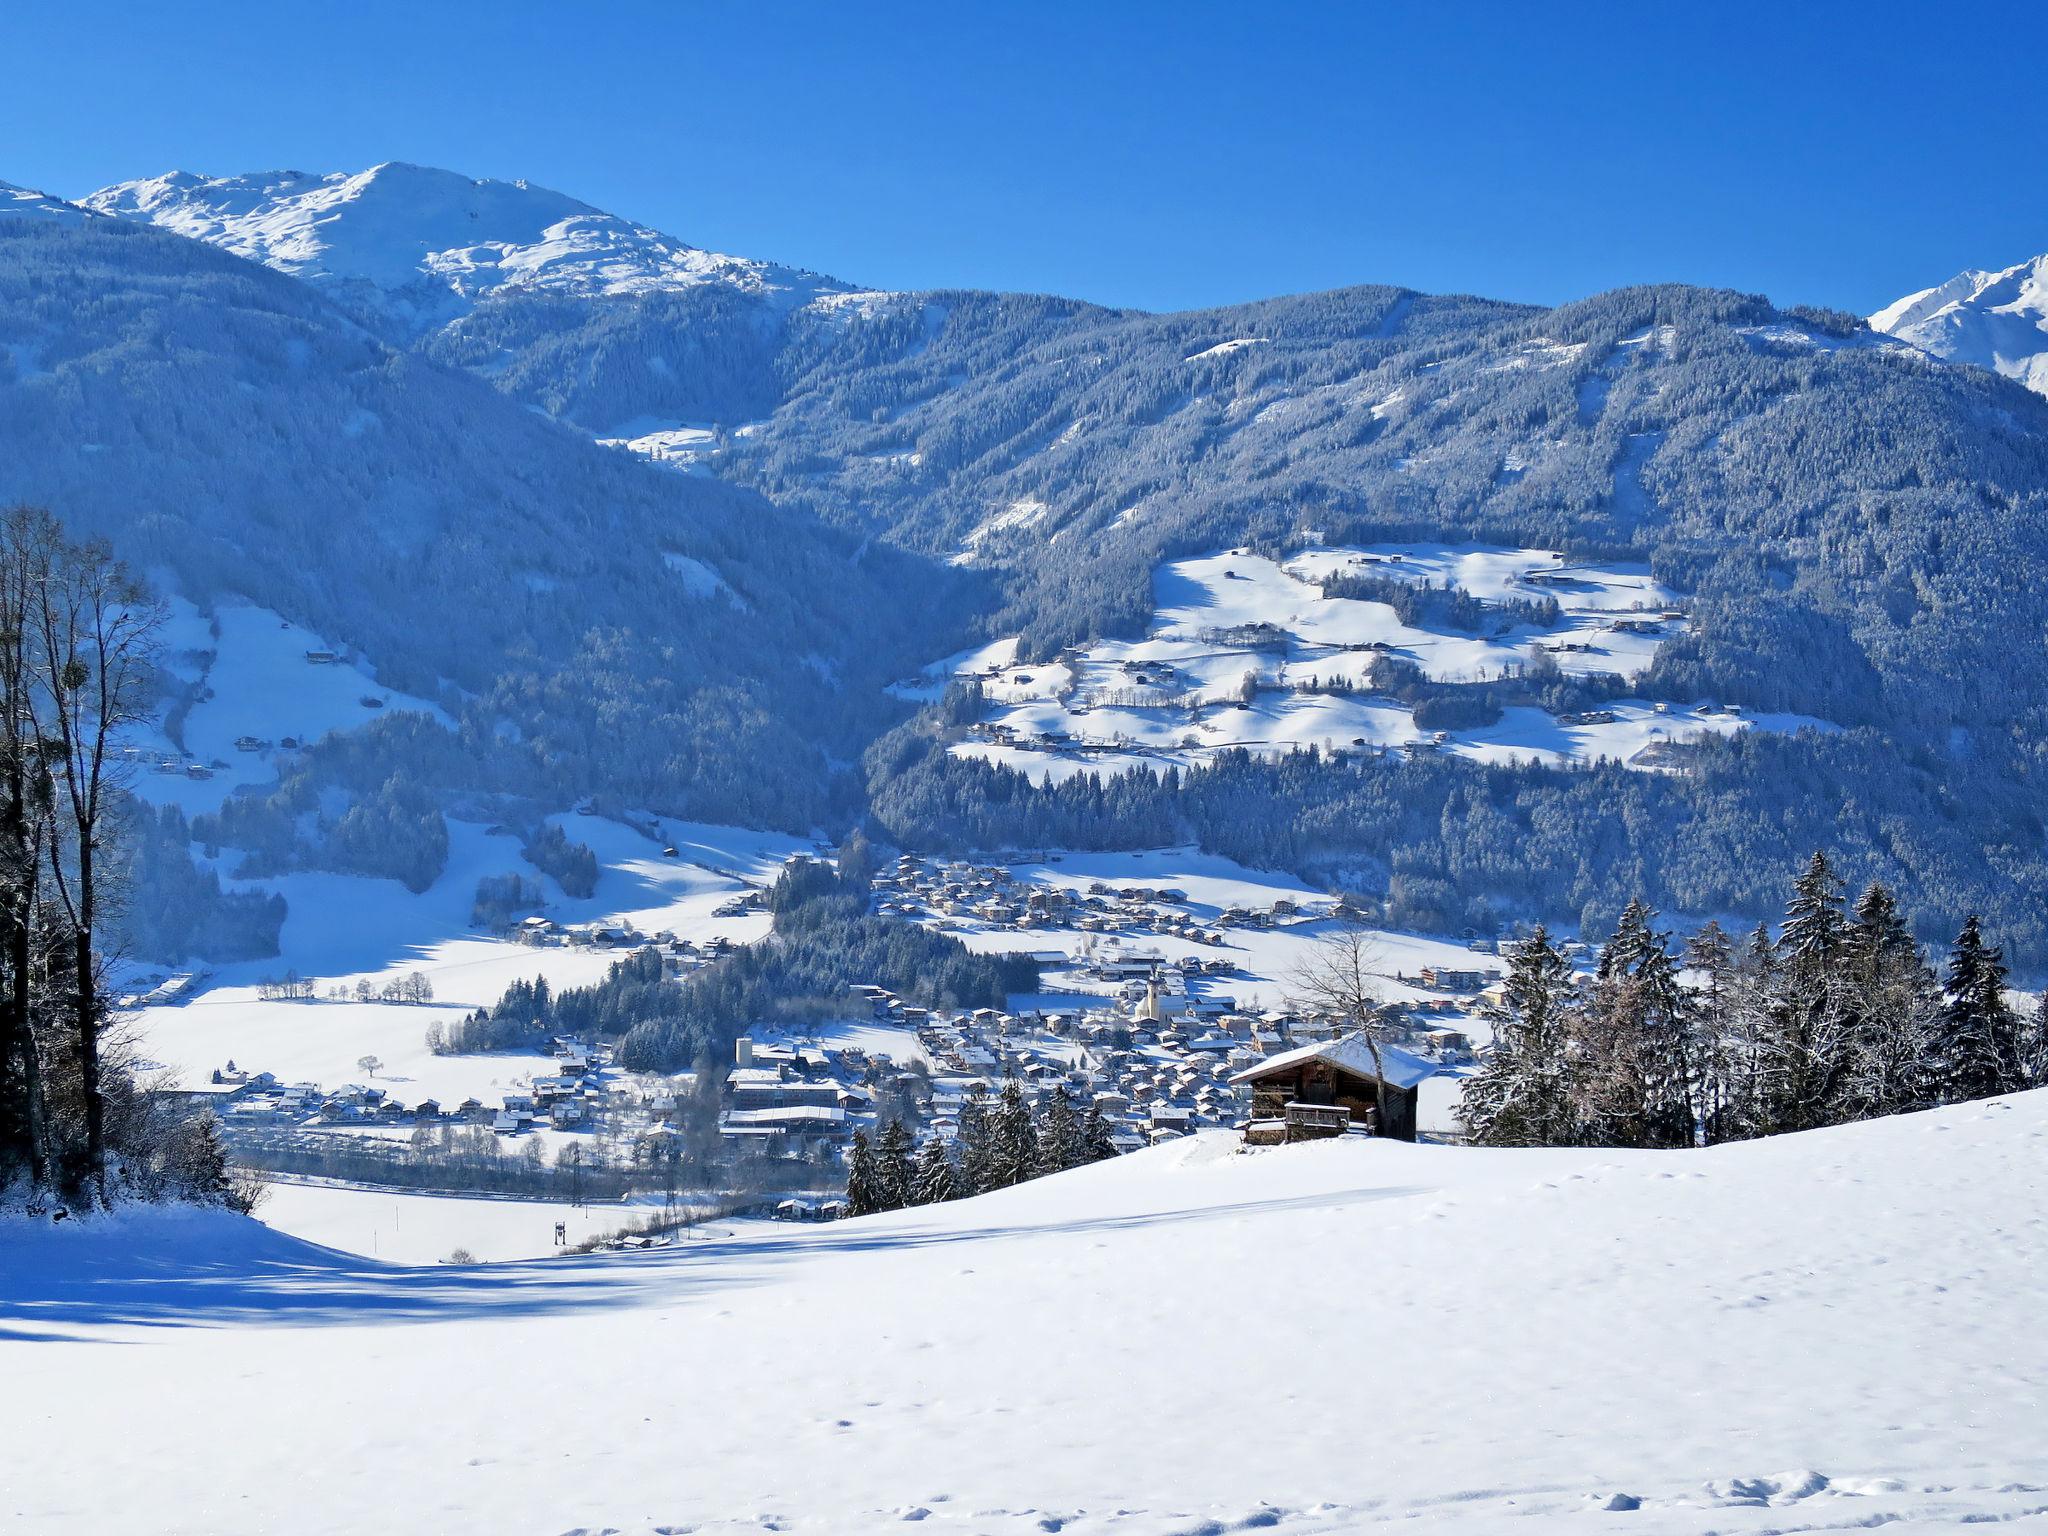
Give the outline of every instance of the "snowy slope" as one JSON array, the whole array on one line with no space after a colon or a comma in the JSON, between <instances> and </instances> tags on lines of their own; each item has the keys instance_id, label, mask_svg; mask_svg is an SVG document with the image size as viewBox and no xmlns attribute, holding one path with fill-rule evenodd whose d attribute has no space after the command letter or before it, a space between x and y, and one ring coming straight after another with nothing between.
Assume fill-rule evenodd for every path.
<instances>
[{"instance_id":1,"label":"snowy slope","mask_svg":"<svg viewBox=\"0 0 2048 1536\"><path fill-rule=\"evenodd\" d=\"M2015 379L2038 392L2048 395L2048 255L2039 256L1998 272L1967 270L1939 286L1906 296L1869 318L1872 327L1948 360L1974 364Z\"/></svg>"},{"instance_id":2,"label":"snowy slope","mask_svg":"<svg viewBox=\"0 0 2048 1536\"><path fill-rule=\"evenodd\" d=\"M718 283L791 305L847 286L814 273L703 250L552 191L520 181L477 180L444 170L393 162L355 173L264 172L211 179L181 171L104 188L83 201L99 212L145 221L318 283L342 285L406 325L425 326L453 319L487 296L512 291L583 295L630 294Z\"/></svg>"},{"instance_id":3,"label":"snowy slope","mask_svg":"<svg viewBox=\"0 0 2048 1536\"><path fill-rule=\"evenodd\" d=\"M0 217L20 216L53 218L66 223L80 222L91 216L88 210L47 193L0 181Z\"/></svg>"},{"instance_id":4,"label":"snowy slope","mask_svg":"<svg viewBox=\"0 0 2048 1536\"><path fill-rule=\"evenodd\" d=\"M948 1531L966 1533L1350 1532L1387 1522L1460 1532L1619 1528L1652 1536L1879 1527L1920 1533L2045 1517L2039 1405L2048 1389L2048 1219L2041 1216L2048 1094L1699 1153L1489 1152L1348 1140L1244 1155L1220 1132L971 1202L818 1228L771 1228L666 1252L468 1268L393 1268L315 1248L235 1218L131 1213L106 1232L10 1226L0 1238L1 1511L14 1531L558 1533Z\"/></svg>"}]
</instances>

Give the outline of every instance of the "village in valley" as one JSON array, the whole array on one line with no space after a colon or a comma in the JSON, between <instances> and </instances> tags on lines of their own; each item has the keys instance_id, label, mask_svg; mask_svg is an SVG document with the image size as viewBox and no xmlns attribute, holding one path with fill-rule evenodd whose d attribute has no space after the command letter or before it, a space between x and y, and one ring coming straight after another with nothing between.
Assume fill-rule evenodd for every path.
<instances>
[{"instance_id":1,"label":"village in valley","mask_svg":"<svg viewBox=\"0 0 2048 1536\"><path fill-rule=\"evenodd\" d=\"M881 918L945 931L980 951L1023 952L1039 962L1042 990L997 1007L952 1010L921 1005L873 982L850 986L840 1015L805 1027L764 1024L747 1032L716 1071L655 1075L621 1070L610 1042L552 1037L542 1058L449 1053L431 982L418 971L352 987L298 978L265 984L269 1018L315 1020L331 1006L413 1016L420 1059L359 1057L347 1081L308 1081L272 1069L256 1048L184 1073L177 1093L212 1106L237 1157L278 1177L447 1191L471 1182L496 1193L621 1204L620 1231L650 1223L648 1205L799 1218L839 1213L850 1143L898 1121L917 1139L953 1140L971 1103L993 1106L1011 1084L1034 1111L1058 1094L1097 1123L1108 1149L1124 1153L1207 1129L1261 1130L1285 1111L1258 1114L1263 1068L1310 1058L1359 1066L1344 1023L1296 1005L1287 970L1325 933L1366 917L1351 903L1182 850L1109 859L1049 854L1021 864L894 857L872 879L872 910ZM1479 1012L1502 969L1492 940L1457 945L1390 935L1377 1035L1385 1078L1409 1107L1390 1135L1454 1135L1457 1085L1486 1034ZM735 947L718 928L760 913L763 888L752 883L702 897L696 938L609 918L567 923L539 913L515 919L490 941L540 973L573 958L586 976L630 956L658 955L662 975L679 980ZM155 1046L169 1053L192 981L180 976L143 999ZM1333 1128L1300 1113L1290 1135ZM473 1087L419 1091L457 1078Z\"/></svg>"}]
</instances>

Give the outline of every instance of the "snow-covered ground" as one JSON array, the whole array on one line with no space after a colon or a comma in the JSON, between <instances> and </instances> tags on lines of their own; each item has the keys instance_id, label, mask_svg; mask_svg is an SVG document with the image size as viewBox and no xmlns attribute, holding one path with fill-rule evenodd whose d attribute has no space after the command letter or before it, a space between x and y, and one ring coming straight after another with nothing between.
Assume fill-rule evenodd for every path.
<instances>
[{"instance_id":1,"label":"snow-covered ground","mask_svg":"<svg viewBox=\"0 0 2048 1536\"><path fill-rule=\"evenodd\" d=\"M429 1095L450 1103L472 1093L491 1099L548 1064L538 1055L435 1056L426 1047L427 1026L496 1002L512 981L544 975L555 989L599 981L618 957L607 949L555 946L533 947L481 934L468 923L477 882L486 875L516 872L543 886L547 914L561 924L628 923L647 935L664 930L700 942L720 936L741 944L763 937L770 921L764 912L719 916L718 909L737 894L772 881L783 859L812 845L783 835L675 822L658 823L666 843L605 817L571 815L554 818L569 837L590 847L601 865L597 887L589 898L573 898L523 860L517 838L451 820L449 863L433 886L415 895L393 881L305 872L236 885L283 892L289 907L278 958L221 967L191 1000L142 1008L129 1021L145 1059L169 1070L174 1080L193 1086L230 1060L247 1071L269 1071L285 1082L311 1081L329 1089L366 1080L356 1062L367 1054L382 1059L374 1082L409 1104ZM319 981L320 990L422 972L434 987L432 1004L264 999L260 982L290 970Z\"/></svg>"},{"instance_id":2,"label":"snow-covered ground","mask_svg":"<svg viewBox=\"0 0 2048 1536\"><path fill-rule=\"evenodd\" d=\"M1383 658L1410 662L1434 682L1471 683L1497 678L1545 658L1567 673L1639 676L1661 643L1687 626L1680 599L1642 567L1569 565L1553 552L1474 545L1390 544L1361 549L1316 548L1280 562L1238 551L1169 562L1155 574L1153 629L1142 641L1099 641L1076 658L1029 665L991 646L947 660L939 674L977 678L994 707L974 736L953 746L955 754L1007 764L1044 779L1197 762L1226 747L1276 753L1310 746L1333 752L1433 749L1486 762L1534 762L1555 766L1611 759L1644 768L1662 767L1661 749L1740 730L1833 729L1812 718L1620 700L1584 718L1560 718L1533 707L1510 708L1493 725L1445 732L1423 729L1407 706L1370 692L1370 670ZM1488 603L1554 598L1561 612L1551 627L1500 622L1478 633L1408 624L1389 603L1322 596L1321 581L1342 574L1454 586ZM935 697L938 685L930 680L896 687L904 697Z\"/></svg>"},{"instance_id":3,"label":"snow-covered ground","mask_svg":"<svg viewBox=\"0 0 2048 1536\"><path fill-rule=\"evenodd\" d=\"M135 794L154 805L177 804L189 814L215 810L238 787L275 783L279 753L290 756L285 740L309 743L334 732L358 727L386 714L419 711L452 728L453 721L434 703L380 685L365 664L348 658L327 640L258 606L226 603L205 614L180 597L168 599L161 641L165 668L204 692L182 721L181 746L171 740L163 723L133 733L129 743L136 755L128 781ZM206 770L206 777L192 778L193 766Z\"/></svg>"},{"instance_id":4,"label":"snow-covered ground","mask_svg":"<svg viewBox=\"0 0 2048 1536\"><path fill-rule=\"evenodd\" d=\"M310 1182L271 1180L257 1214L265 1226L321 1246L401 1264L431 1264L447 1261L458 1249L479 1263L542 1258L559 1251L554 1238L554 1225L563 1224L566 1246L609 1236L661 1212L660 1196L629 1203L596 1201L587 1204L480 1196L442 1196Z\"/></svg>"},{"instance_id":5,"label":"snow-covered ground","mask_svg":"<svg viewBox=\"0 0 2048 1536\"><path fill-rule=\"evenodd\" d=\"M669 1251L489 1266L400 1268L334 1253L232 1217L133 1212L94 1228L9 1225L0 1239L0 1513L21 1533L518 1532L880 1532L911 1524L966 1533L1350 1532L1385 1522L1460 1532L1625 1528L1655 1536L1874 1528L1919 1532L2048 1520L2040 1410L2048 1388L2047 1094L1703 1152L1484 1151L1347 1140L1248 1153L1217 1132L969 1202L816 1228L776 1227Z\"/></svg>"}]
</instances>

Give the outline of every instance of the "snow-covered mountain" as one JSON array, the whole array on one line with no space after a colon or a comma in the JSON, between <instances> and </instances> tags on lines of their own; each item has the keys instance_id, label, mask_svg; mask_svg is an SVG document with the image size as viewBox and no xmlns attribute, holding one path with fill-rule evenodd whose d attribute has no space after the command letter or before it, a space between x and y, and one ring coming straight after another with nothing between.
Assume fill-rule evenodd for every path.
<instances>
[{"instance_id":1,"label":"snow-covered mountain","mask_svg":"<svg viewBox=\"0 0 2048 1536\"><path fill-rule=\"evenodd\" d=\"M1870 317L1872 328L1909 342L1943 359L1977 365L2010 377L2043 394L2048 394L2048 253L1997 272L1966 270L1941 285L1906 296Z\"/></svg>"},{"instance_id":2,"label":"snow-covered mountain","mask_svg":"<svg viewBox=\"0 0 2048 1536\"><path fill-rule=\"evenodd\" d=\"M47 193L0 181L0 217L18 216L50 217L67 222L81 221L91 216L88 210Z\"/></svg>"},{"instance_id":3,"label":"snow-covered mountain","mask_svg":"<svg viewBox=\"0 0 2048 1536\"><path fill-rule=\"evenodd\" d=\"M587 296L659 293L716 285L790 306L849 286L808 271L705 251L562 194L521 181L478 180L444 170L392 161L357 173L263 172L211 179L182 171L107 187L83 200L94 211L147 222L329 287L409 328L420 329L456 318L487 297L518 292Z\"/></svg>"}]
</instances>

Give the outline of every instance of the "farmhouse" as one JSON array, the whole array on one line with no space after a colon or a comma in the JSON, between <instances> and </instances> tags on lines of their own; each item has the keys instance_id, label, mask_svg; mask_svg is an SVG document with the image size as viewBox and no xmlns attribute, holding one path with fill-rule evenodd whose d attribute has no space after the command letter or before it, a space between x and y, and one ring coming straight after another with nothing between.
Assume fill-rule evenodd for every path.
<instances>
[{"instance_id":1,"label":"farmhouse","mask_svg":"<svg viewBox=\"0 0 2048 1536\"><path fill-rule=\"evenodd\" d=\"M1372 1046L1356 1030L1338 1038L1286 1051L1237 1072L1229 1082L1252 1089L1253 1105L1245 1140L1256 1143L1288 1141L1343 1134L1356 1129L1409 1141L1416 1138L1418 1087L1438 1070L1434 1063L1389 1044L1379 1046L1380 1067L1375 1069ZM1387 1124L1376 1125L1380 1082L1387 1089Z\"/></svg>"}]
</instances>

